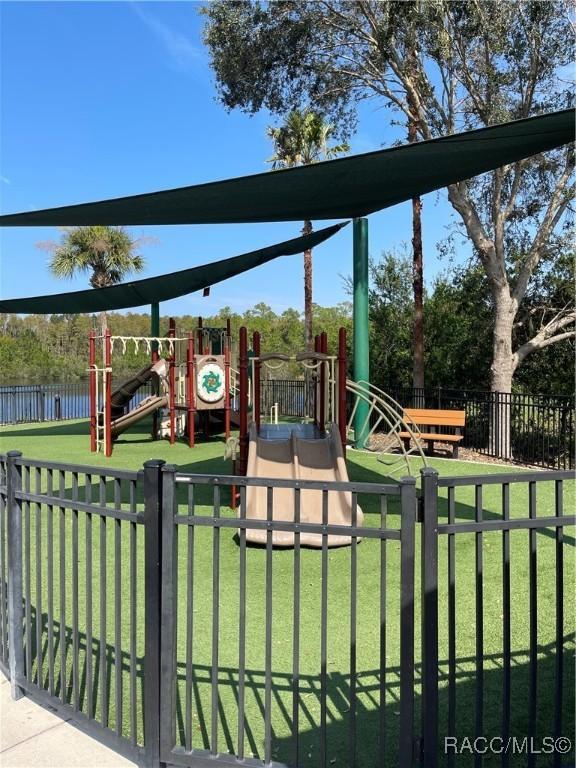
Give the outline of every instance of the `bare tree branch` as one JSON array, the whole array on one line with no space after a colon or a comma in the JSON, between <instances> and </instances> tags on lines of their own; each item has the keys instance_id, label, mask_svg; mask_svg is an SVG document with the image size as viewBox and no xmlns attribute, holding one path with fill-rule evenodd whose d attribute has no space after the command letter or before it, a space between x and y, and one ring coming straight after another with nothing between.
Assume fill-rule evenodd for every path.
<instances>
[{"instance_id":1,"label":"bare tree branch","mask_svg":"<svg viewBox=\"0 0 576 768\"><path fill-rule=\"evenodd\" d=\"M508 201L502 213L503 224L508 220L514 208L515 203L521 184L523 176L523 172L527 163L527 159L523 159L514 164L514 176L510 192L508 197Z\"/></svg>"},{"instance_id":2,"label":"bare tree branch","mask_svg":"<svg viewBox=\"0 0 576 768\"><path fill-rule=\"evenodd\" d=\"M512 295L517 305L521 302L526 292L529 281L541 258L544 250L544 245L570 203L570 196L567 192L568 182L574 170L574 156L572 150L567 150L564 169L556 184L536 235L533 240L532 245L518 276ZM573 193L574 186L570 189Z\"/></svg>"},{"instance_id":3,"label":"bare tree branch","mask_svg":"<svg viewBox=\"0 0 576 768\"><path fill-rule=\"evenodd\" d=\"M566 339L572 339L576 338L576 330L573 330L544 337L538 334L524 344L516 350L512 357L512 364L515 370L531 353L550 346ZM575 320L574 315L566 321L565 325Z\"/></svg>"},{"instance_id":4,"label":"bare tree branch","mask_svg":"<svg viewBox=\"0 0 576 768\"><path fill-rule=\"evenodd\" d=\"M478 215L477 210L468 197L465 182L448 186L448 196L451 203L460 215L464 223L468 236L472 239L479 257L491 282L500 288L504 288L507 284L506 274L502 263L498 260L495 249L494 242L487 234Z\"/></svg>"}]
</instances>

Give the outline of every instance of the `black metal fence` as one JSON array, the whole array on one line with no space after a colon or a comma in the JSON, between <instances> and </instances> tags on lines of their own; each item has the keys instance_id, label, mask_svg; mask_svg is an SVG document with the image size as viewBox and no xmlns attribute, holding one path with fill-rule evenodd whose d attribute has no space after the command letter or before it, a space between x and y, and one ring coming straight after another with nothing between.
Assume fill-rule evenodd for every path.
<instances>
[{"instance_id":1,"label":"black metal fence","mask_svg":"<svg viewBox=\"0 0 576 768\"><path fill-rule=\"evenodd\" d=\"M516 473L442 478L432 469L423 470L420 496L411 477L398 484L304 482L183 474L159 461L148 462L140 473L33 461L13 452L0 459L1 666L10 676L14 697L27 694L75 721L81 728L139 764L321 766L480 765L487 737L501 745L518 736L517 747L499 751L501 765L535 766L537 745L546 734L559 746L573 712L573 635L573 559L567 556L576 541L566 530L576 519L564 511L574 490L566 488L569 472ZM343 526L328 522L333 493L346 493L352 507L352 524ZM421 555L421 658L415 648L415 550ZM257 520L251 513L250 494L265 488L266 518ZM305 516L311 493L321 497L322 522L310 523ZM548 754L552 765L567 765L575 754L558 748ZM464 736L479 746L470 764L457 747ZM273 535L280 531L294 536L291 549L273 549ZM232 484L240 490L240 504L237 516L226 505ZM274 503L291 499L293 513L278 521ZM300 544L301 535L316 533L322 546L313 551ZM349 536L350 546L329 550L331 535ZM249 546L247 534L259 530L265 547ZM467 569L473 575L474 595L462 591ZM359 504L364 511L364 526L357 526Z\"/></svg>"},{"instance_id":2,"label":"black metal fence","mask_svg":"<svg viewBox=\"0 0 576 768\"><path fill-rule=\"evenodd\" d=\"M576 524L576 516L565 514L565 481L574 479L573 472L546 472L440 478L434 470L422 471L422 703L423 765L437 765L460 766L457 735L467 734L478 747L474 752L474 765L482 765L482 754L501 755L501 766L569 765L574 762L574 745L563 737L574 730L572 697L574 682L574 591L565 584L566 557L575 546L575 538L565 535L565 527ZM463 597L458 585L466 570L474 576L474 595ZM461 689L462 670L469 666L473 685L469 695ZM499 498L499 511L486 512L486 496L491 495L491 509ZM544 627L554 639L549 644L538 642ZM442 706L438 706L440 678L444 681ZM512 637L517 645L520 637L522 652L513 652ZM468 646L462 640L463 612Z\"/></svg>"},{"instance_id":3,"label":"black metal fence","mask_svg":"<svg viewBox=\"0 0 576 768\"><path fill-rule=\"evenodd\" d=\"M415 483L410 477L398 485L342 483L187 475L176 473L174 467L162 469L163 496L162 541L162 604L160 648L160 719L160 761L189 766L212 765L224 751L239 761L257 757L257 764L330 765L337 759L347 765L410 764L413 751L413 639ZM386 618L388 614L400 639L396 724L387 705L385 674L379 675L374 695L381 703L381 717L369 740L361 720L367 697L360 680L366 667L360 635L369 623L374 631L380 669L387 669ZM361 586L372 549L358 543L371 542L379 557L378 591L372 598L377 611L370 619L359 612ZM352 525L328 523L328 509L336 493L348 493L352 514ZM223 488L235 483L240 493L238 518L225 515L222 502ZM360 493L368 506L378 509L378 524L371 527L357 525ZM264 488L267 512L265 520L250 517L250 494ZM212 548L211 580L193 568L199 550ZM346 584L347 599L337 601L346 615L347 641L340 649L343 615L335 608L334 587ZM389 526L388 503L394 498L404 509L401 529ZM273 552L273 536L277 531L293 535L293 549ZM322 523L308 521L306 511L314 493L323 510ZM321 542L319 553L304 549L299 538L305 534L316 534ZM347 536L351 546L336 553L328 548L332 536ZM247 546L248 532L262 533L265 550ZM396 574L386 573L386 559L394 548L400 567ZM335 734L332 719L335 711L347 711L346 724ZM313 725L315 729L313 753L302 731ZM277 503L284 506L285 520L272 517ZM397 596L401 594L402 612L391 607ZM311 606L318 612L312 629L309 619ZM204 503L212 510L207 516L197 508ZM238 539L231 554L230 539L234 531ZM247 578L257 567L259 579ZM337 658L343 667L333 669ZM195 610L198 600L205 610Z\"/></svg>"},{"instance_id":4,"label":"black metal fence","mask_svg":"<svg viewBox=\"0 0 576 768\"><path fill-rule=\"evenodd\" d=\"M551 469L573 469L576 445L574 398L567 396L515 394L437 388L432 390L404 389L390 386L383 389L404 408L412 407L465 410L466 423L462 445L485 455L506 460L511 458L519 462ZM302 380L272 380L262 382L263 413L268 413L273 403L278 403L280 415L293 417L303 417L311 415L315 386ZM353 403L353 394L348 392L349 408ZM372 424L379 418L375 411Z\"/></svg>"},{"instance_id":5,"label":"black metal fence","mask_svg":"<svg viewBox=\"0 0 576 768\"><path fill-rule=\"evenodd\" d=\"M438 409L457 409L466 411L466 423L462 445L484 454L500 458L510 458L525 463L548 468L565 469L574 467L575 441L575 399L568 396L489 392L438 388L431 390L401 389L391 386L385 389L403 407L418 407Z\"/></svg>"},{"instance_id":6,"label":"black metal fence","mask_svg":"<svg viewBox=\"0 0 576 768\"><path fill-rule=\"evenodd\" d=\"M4 457L0 457L0 669L5 675L10 676L9 663L8 620L8 552L7 529L7 511L6 507L7 497L7 485L6 462Z\"/></svg>"},{"instance_id":7,"label":"black metal fence","mask_svg":"<svg viewBox=\"0 0 576 768\"><path fill-rule=\"evenodd\" d=\"M466 410L466 424L462 445L483 454L552 469L573 468L576 446L574 398L566 396L513 394L437 388L432 390L401 389L391 386L384 390L404 407L418 407ZM89 418L88 382L0 387L0 424ZM313 413L314 383L302 380L267 380L261 382L262 413L269 415L273 406L277 403L280 415L296 418L308 417ZM134 405L152 392L144 386L134 396Z\"/></svg>"},{"instance_id":8,"label":"black metal fence","mask_svg":"<svg viewBox=\"0 0 576 768\"><path fill-rule=\"evenodd\" d=\"M302 418L313 414L313 409L315 386L313 380L274 380L261 380L261 406L263 415L269 415L273 406L278 405L279 415L291 417Z\"/></svg>"},{"instance_id":9,"label":"black metal fence","mask_svg":"<svg viewBox=\"0 0 576 768\"><path fill-rule=\"evenodd\" d=\"M8 424L68 420L89 418L89 386L88 381L80 381L49 384L38 384L7 386L0 386L0 424ZM152 392L149 386L143 386L134 395L133 404L136 405ZM123 381L119 379L118 384Z\"/></svg>"},{"instance_id":10,"label":"black metal fence","mask_svg":"<svg viewBox=\"0 0 576 768\"><path fill-rule=\"evenodd\" d=\"M145 617L142 611L142 529L145 518L138 473L25 460L13 452L0 459L4 484L0 487L2 551L5 555L4 536L7 540L7 564L2 557L3 588L7 584L7 600L2 602L1 625L8 625L7 639L3 632L2 661L8 668L15 699L24 693L70 718L108 746L139 763L142 758L141 692L143 669L143 650L140 637Z\"/></svg>"}]
</instances>

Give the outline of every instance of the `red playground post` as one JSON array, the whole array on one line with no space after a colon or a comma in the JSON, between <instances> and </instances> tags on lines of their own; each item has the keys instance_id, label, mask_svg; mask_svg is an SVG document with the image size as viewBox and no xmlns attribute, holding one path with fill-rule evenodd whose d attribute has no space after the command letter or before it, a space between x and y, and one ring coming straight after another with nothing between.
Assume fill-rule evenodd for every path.
<instances>
[{"instance_id":1,"label":"red playground post","mask_svg":"<svg viewBox=\"0 0 576 768\"><path fill-rule=\"evenodd\" d=\"M239 464L239 474L243 476L246 475L248 454L248 354L247 331L246 327L241 327L239 335L239 389L240 409L239 442L240 453Z\"/></svg>"},{"instance_id":2,"label":"red playground post","mask_svg":"<svg viewBox=\"0 0 576 768\"><path fill-rule=\"evenodd\" d=\"M190 448L194 448L195 436L195 420L194 379L194 333L188 332L186 382L187 416L188 442Z\"/></svg>"},{"instance_id":3,"label":"red playground post","mask_svg":"<svg viewBox=\"0 0 576 768\"><path fill-rule=\"evenodd\" d=\"M198 355L208 354L204 352L203 333L203 319L200 315L198 318L197 332L198 342Z\"/></svg>"},{"instance_id":4,"label":"red playground post","mask_svg":"<svg viewBox=\"0 0 576 768\"><path fill-rule=\"evenodd\" d=\"M337 414L340 436L345 457L346 443L346 390L347 370L346 347L346 330L342 326L339 330L338 363L338 379L337 383L338 399L338 410Z\"/></svg>"},{"instance_id":5,"label":"red playground post","mask_svg":"<svg viewBox=\"0 0 576 768\"><path fill-rule=\"evenodd\" d=\"M97 413L96 390L97 379L95 341L95 331L91 330L89 336L89 396L90 418L90 448L91 452L97 452Z\"/></svg>"},{"instance_id":6,"label":"red playground post","mask_svg":"<svg viewBox=\"0 0 576 768\"><path fill-rule=\"evenodd\" d=\"M253 401L253 417L258 433L260 432L261 409L260 394L260 379L261 373L260 352L260 333L256 330L253 334L253 353L255 358L254 363L252 389L253 393L252 397Z\"/></svg>"},{"instance_id":7,"label":"red playground post","mask_svg":"<svg viewBox=\"0 0 576 768\"><path fill-rule=\"evenodd\" d=\"M108 327L105 332L105 357L104 361L105 365L104 378L105 383L104 402L105 446L105 456L109 458L112 454L111 415L111 399L112 383L111 360L111 334Z\"/></svg>"}]
</instances>

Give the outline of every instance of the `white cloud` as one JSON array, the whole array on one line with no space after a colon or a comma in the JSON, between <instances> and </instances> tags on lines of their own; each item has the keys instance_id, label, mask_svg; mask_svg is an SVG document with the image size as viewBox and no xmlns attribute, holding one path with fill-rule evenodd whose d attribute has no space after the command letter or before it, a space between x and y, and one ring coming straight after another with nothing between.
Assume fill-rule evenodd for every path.
<instances>
[{"instance_id":1,"label":"white cloud","mask_svg":"<svg viewBox=\"0 0 576 768\"><path fill-rule=\"evenodd\" d=\"M201 49L195 46L185 34L171 28L156 16L145 10L137 3L130 4L135 13L161 43L168 55L172 65L179 71L188 71L196 66L201 57Z\"/></svg>"}]
</instances>

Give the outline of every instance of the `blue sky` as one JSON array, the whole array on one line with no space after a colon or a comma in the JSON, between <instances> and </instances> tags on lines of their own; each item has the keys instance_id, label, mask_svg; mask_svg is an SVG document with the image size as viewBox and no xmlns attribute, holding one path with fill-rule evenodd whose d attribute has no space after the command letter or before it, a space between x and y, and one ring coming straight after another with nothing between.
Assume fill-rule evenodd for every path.
<instances>
[{"instance_id":1,"label":"blue sky","mask_svg":"<svg viewBox=\"0 0 576 768\"><path fill-rule=\"evenodd\" d=\"M216 90L201 37L202 22L196 2L5 2L1 4L0 188L2 213L23 211L153 191L261 172L273 151L265 128L276 121L265 113L250 117L240 112L227 113L215 98ZM144 277L182 269L259 248L300 234L298 223L247 225L210 225L130 228L134 237L152 236L157 242L143 249L147 264ZM214 287L208 299L195 294L162 304L161 313L210 314L227 305L240 312L262 300L280 312L290 306L303 309L301 257L286 257ZM47 267L48 256L36 243L60 238L58 228L18 228L1 230L0 292L4 299L87 288L87 277L64 282L50 277ZM324 306L348 300L340 275L351 273L352 231L350 226L314 251L314 300ZM411 207L406 203L370 216L370 252L373 257L411 240ZM423 221L426 282L449 264L437 261L436 246L453 218L443 192L424 197ZM403 135L400 128L389 128L387 112L371 101L361 107L358 133L350 140L353 154L388 146Z\"/></svg>"}]
</instances>

